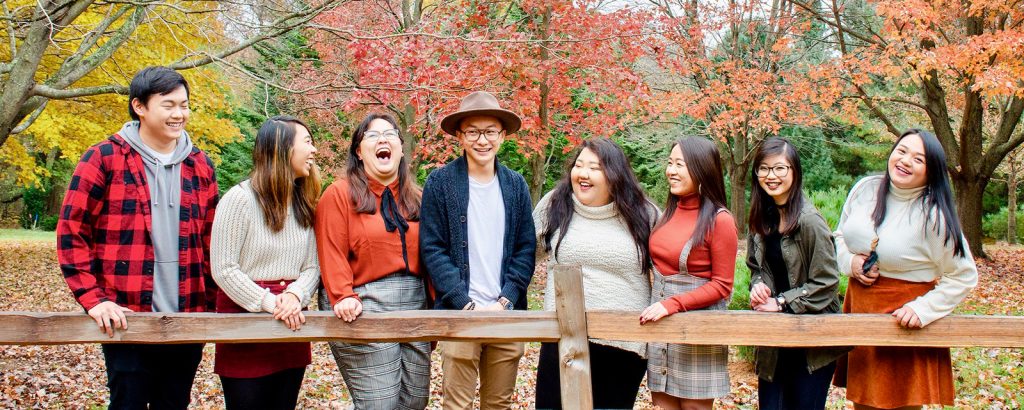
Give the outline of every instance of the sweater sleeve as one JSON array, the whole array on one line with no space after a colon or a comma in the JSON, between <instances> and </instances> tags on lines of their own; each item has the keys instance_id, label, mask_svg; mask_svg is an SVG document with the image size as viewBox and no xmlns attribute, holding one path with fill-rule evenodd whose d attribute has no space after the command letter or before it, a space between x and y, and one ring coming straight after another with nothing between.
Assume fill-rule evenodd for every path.
<instances>
[{"instance_id":1,"label":"sweater sleeve","mask_svg":"<svg viewBox=\"0 0 1024 410\"><path fill-rule=\"evenodd\" d=\"M421 206L420 245L421 260L427 271L438 296L437 305L450 309L462 309L471 302L465 281L461 277L458 262L453 260L449 252L450 246L450 241L448 232L449 224L445 207L440 191L444 189L444 181L439 181L439 174L445 171L441 169L430 174L424 186Z\"/></svg>"},{"instance_id":2,"label":"sweater sleeve","mask_svg":"<svg viewBox=\"0 0 1024 410\"><path fill-rule=\"evenodd\" d=\"M298 279L289 285L286 291L294 294L299 297L301 306L305 307L309 304L313 293L315 292L320 280L320 272L315 234L313 230L309 230L308 235L308 243L305 257Z\"/></svg>"},{"instance_id":3,"label":"sweater sleeve","mask_svg":"<svg viewBox=\"0 0 1024 410\"><path fill-rule=\"evenodd\" d=\"M213 279L224 293L239 306L250 312L273 312L276 302L274 295L268 290L257 285L246 272L242 271L240 265L241 250L247 236L250 219L259 215L258 210L252 209L247 193L242 187L236 186L229 191L219 203L220 210L214 218L211 235L211 266Z\"/></svg>"},{"instance_id":4,"label":"sweater sleeve","mask_svg":"<svg viewBox=\"0 0 1024 410\"><path fill-rule=\"evenodd\" d=\"M536 236L536 260L544 261L547 257L546 244L543 237L544 233L547 227L548 214L552 195L554 191L550 191L540 199L532 213Z\"/></svg>"},{"instance_id":5,"label":"sweater sleeve","mask_svg":"<svg viewBox=\"0 0 1024 410\"><path fill-rule=\"evenodd\" d=\"M963 238L964 253L963 257L955 257L952 243L944 243L942 235L930 235L928 238L933 258L941 275L935 288L905 305L913 310L918 315L923 327L951 313L955 308L977 284L978 278L977 268L965 238ZM934 233L930 226L929 233Z\"/></svg>"},{"instance_id":6,"label":"sweater sleeve","mask_svg":"<svg viewBox=\"0 0 1024 410\"><path fill-rule=\"evenodd\" d=\"M862 206L859 202L864 188L871 177L867 177L860 180L850 191L843 206L839 221L833 235L836 251L836 261L839 271L848 276L852 273L851 268L852 259L855 254L848 249L843 232L843 228L847 221L853 207Z\"/></svg>"},{"instance_id":7,"label":"sweater sleeve","mask_svg":"<svg viewBox=\"0 0 1024 410\"><path fill-rule=\"evenodd\" d=\"M716 217L714 227L709 241L711 262L711 275L709 281L692 291L672 296L660 302L671 315L683 311L701 309L714 304L721 300L729 300L733 286L738 243L738 236L733 216L727 212L720 212Z\"/></svg>"},{"instance_id":8,"label":"sweater sleeve","mask_svg":"<svg viewBox=\"0 0 1024 410\"><path fill-rule=\"evenodd\" d=\"M345 183L337 182L328 187L322 196L317 206L314 220L315 242L319 257L320 276L332 306L346 298L359 296L353 291L354 273L347 258L350 250L348 211L351 207Z\"/></svg>"}]
</instances>

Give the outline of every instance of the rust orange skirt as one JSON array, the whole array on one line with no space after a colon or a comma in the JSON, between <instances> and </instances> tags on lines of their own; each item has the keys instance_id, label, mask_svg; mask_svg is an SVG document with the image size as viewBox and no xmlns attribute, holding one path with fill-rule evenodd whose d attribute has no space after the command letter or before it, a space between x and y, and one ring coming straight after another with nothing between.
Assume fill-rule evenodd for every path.
<instances>
[{"instance_id":1,"label":"rust orange skirt","mask_svg":"<svg viewBox=\"0 0 1024 410\"><path fill-rule=\"evenodd\" d=\"M880 408L892 408L932 404L953 405L955 396L950 351L945 348L889 347L857 346L848 355L839 359L834 382L836 386L847 388L847 399L859 404ZM854 280L850 280L843 309L844 313L890 313L934 288L935 282L920 283L882 277L871 286L865 286Z\"/></svg>"}]
</instances>

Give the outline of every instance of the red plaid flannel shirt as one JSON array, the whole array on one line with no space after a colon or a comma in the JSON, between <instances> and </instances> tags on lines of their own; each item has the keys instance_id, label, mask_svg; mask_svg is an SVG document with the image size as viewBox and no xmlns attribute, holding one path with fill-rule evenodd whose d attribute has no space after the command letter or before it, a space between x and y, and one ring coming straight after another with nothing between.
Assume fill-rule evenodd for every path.
<instances>
[{"instance_id":1,"label":"red plaid flannel shirt","mask_svg":"<svg viewBox=\"0 0 1024 410\"><path fill-rule=\"evenodd\" d=\"M120 136L116 134L86 150L76 167L61 209L57 229L58 260L64 277L78 302L87 310L104 301L110 301L138 312L152 312L153 273L155 256L150 231L152 221L150 193L141 156ZM217 287L211 275L209 258L210 236L218 195L213 163L199 148L194 148L182 163L181 176L179 262L180 266L178 310L182 312L213 311Z\"/></svg>"}]
</instances>

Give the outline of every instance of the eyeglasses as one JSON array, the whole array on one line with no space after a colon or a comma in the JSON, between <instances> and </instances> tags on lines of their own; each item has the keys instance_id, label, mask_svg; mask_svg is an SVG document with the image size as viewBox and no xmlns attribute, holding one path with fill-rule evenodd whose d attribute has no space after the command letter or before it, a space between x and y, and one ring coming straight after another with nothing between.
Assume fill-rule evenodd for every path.
<instances>
[{"instance_id":1,"label":"eyeglasses","mask_svg":"<svg viewBox=\"0 0 1024 410\"><path fill-rule=\"evenodd\" d=\"M376 143L379 139L383 138L389 140L396 140L400 138L399 130L395 129L390 129L382 132L374 131L367 131L363 133L363 139L372 143Z\"/></svg>"},{"instance_id":2,"label":"eyeglasses","mask_svg":"<svg viewBox=\"0 0 1024 410\"><path fill-rule=\"evenodd\" d=\"M756 169L756 175L759 177L767 177L770 173L774 173L778 177L784 177L788 175L789 169L792 167L783 165L778 165L770 167L762 165Z\"/></svg>"},{"instance_id":3,"label":"eyeglasses","mask_svg":"<svg viewBox=\"0 0 1024 410\"><path fill-rule=\"evenodd\" d=\"M481 130L471 129L472 130L461 131L466 137L468 141L473 142L478 141L481 135L485 137L488 141L492 142L496 141L501 134L502 130L487 129L482 131Z\"/></svg>"}]
</instances>

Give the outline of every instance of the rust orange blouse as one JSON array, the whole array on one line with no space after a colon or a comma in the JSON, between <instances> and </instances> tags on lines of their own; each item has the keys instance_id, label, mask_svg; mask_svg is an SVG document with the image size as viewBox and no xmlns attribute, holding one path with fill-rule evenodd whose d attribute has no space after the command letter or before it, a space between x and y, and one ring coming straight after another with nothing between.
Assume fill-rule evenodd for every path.
<instances>
[{"instance_id":1,"label":"rust orange blouse","mask_svg":"<svg viewBox=\"0 0 1024 410\"><path fill-rule=\"evenodd\" d=\"M385 186L370 178L368 183L377 203L377 210L374 214L357 213L351 198L348 179L342 179L335 182L326 189L317 206L314 225L322 280L332 306L341 300L350 297L358 297L353 288L379 279L405 269L399 231L387 232L380 211L380 202ZM412 274L420 277L422 272L419 256L419 221L408 221L409 228L405 235L409 267ZM388 186L397 198L398 194L398 180Z\"/></svg>"}]
</instances>

